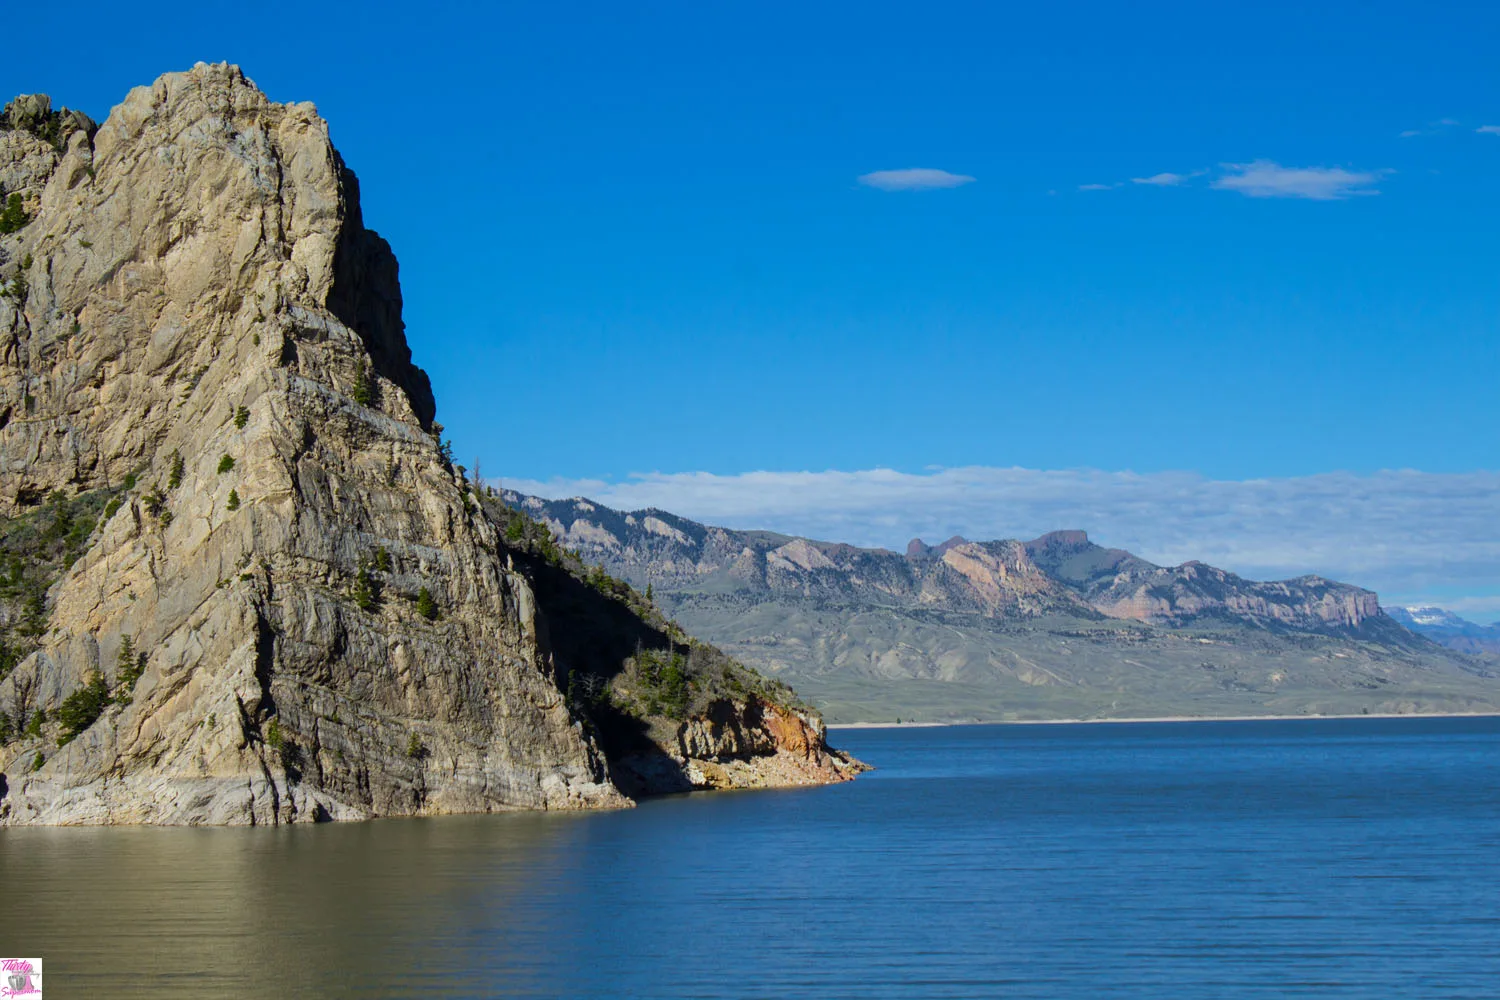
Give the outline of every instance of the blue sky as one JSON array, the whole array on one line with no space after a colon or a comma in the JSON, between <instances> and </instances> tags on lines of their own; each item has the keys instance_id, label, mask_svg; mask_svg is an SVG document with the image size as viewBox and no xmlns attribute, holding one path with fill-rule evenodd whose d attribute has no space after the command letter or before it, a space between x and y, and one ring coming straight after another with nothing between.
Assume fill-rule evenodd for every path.
<instances>
[{"instance_id":1,"label":"blue sky","mask_svg":"<svg viewBox=\"0 0 1500 1000\"><path fill-rule=\"evenodd\" d=\"M24 6L4 18L10 36L50 41L7 46L0 93L40 90L100 117L132 86L200 60L237 62L275 100L314 100L362 184L367 222L391 240L401 260L410 338L461 457L480 456L487 473L520 481L629 481L631 475L889 469L912 475L937 467L1092 469L1239 481L1409 469L1448 475L1500 469L1500 130L1500 64L1500 11L1483 4L813 4L361 4L358 14L312 3L246 22L237 7L164 3L148 19L116 5ZM914 168L953 174L920 191L872 174Z\"/></svg>"}]
</instances>

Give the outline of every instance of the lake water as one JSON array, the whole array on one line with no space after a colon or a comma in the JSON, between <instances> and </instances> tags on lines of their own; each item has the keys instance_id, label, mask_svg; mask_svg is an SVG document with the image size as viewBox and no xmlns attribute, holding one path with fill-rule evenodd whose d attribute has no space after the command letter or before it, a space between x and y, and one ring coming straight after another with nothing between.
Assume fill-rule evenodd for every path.
<instances>
[{"instance_id":1,"label":"lake water","mask_svg":"<svg viewBox=\"0 0 1500 1000\"><path fill-rule=\"evenodd\" d=\"M851 784L823 789L673 797L620 813L437 818L273 830L0 830L0 951L44 958L50 997L366 996L1235 998L1240 997L1495 997L1500 994L1500 720L1451 719L1023 726L837 731L837 741L880 768Z\"/></svg>"}]
</instances>

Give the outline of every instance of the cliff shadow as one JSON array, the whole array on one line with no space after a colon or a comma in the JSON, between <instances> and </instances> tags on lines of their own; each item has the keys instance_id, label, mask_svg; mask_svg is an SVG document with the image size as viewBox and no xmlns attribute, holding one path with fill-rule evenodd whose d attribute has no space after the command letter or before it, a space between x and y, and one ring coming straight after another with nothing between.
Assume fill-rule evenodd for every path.
<instances>
[{"instance_id":1,"label":"cliff shadow","mask_svg":"<svg viewBox=\"0 0 1500 1000\"><path fill-rule=\"evenodd\" d=\"M423 429L430 429L437 410L428 374L412 362L412 353L405 336L398 261L387 241L363 225L357 176L335 154L340 172L340 184L344 195L346 216L334 254L334 278L326 306L339 320L361 336L377 371L405 393Z\"/></svg>"},{"instance_id":2,"label":"cliff shadow","mask_svg":"<svg viewBox=\"0 0 1500 1000\"><path fill-rule=\"evenodd\" d=\"M518 548L510 551L516 566L528 580L537 598L539 635L543 647L552 653L559 686L566 693L571 711L590 726L606 756L612 782L630 797L692 790L683 765L671 756L653 736L651 722L623 709L607 696L609 683L625 669L628 660L640 650L668 650L673 643L665 631L649 623L617 597L602 593L564 568Z\"/></svg>"}]
</instances>

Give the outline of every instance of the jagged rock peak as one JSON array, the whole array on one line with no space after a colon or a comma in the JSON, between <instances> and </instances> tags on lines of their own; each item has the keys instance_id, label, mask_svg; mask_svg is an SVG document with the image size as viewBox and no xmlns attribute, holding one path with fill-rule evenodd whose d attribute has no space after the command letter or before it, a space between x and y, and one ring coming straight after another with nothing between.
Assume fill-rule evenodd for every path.
<instances>
[{"instance_id":1,"label":"jagged rock peak","mask_svg":"<svg viewBox=\"0 0 1500 1000\"><path fill-rule=\"evenodd\" d=\"M935 546L927 546L921 538L914 538L908 543L906 554L908 559L940 558L947 552L956 547L969 544L968 540L961 536L955 535Z\"/></svg>"},{"instance_id":2,"label":"jagged rock peak","mask_svg":"<svg viewBox=\"0 0 1500 1000\"><path fill-rule=\"evenodd\" d=\"M54 113L50 96L45 94L21 94L0 109L0 127L16 130L26 130L65 145L66 137L75 131L93 132L97 127L92 118L80 111L64 108Z\"/></svg>"},{"instance_id":3,"label":"jagged rock peak","mask_svg":"<svg viewBox=\"0 0 1500 1000\"><path fill-rule=\"evenodd\" d=\"M272 103L235 66L201 64L133 90L96 132L74 131L62 151L26 129L0 129L0 183L26 193L22 224L0 242L0 500L9 515L28 515L46 495L112 495L88 548L46 592L46 628L34 651L0 683L0 706L16 730L35 722L35 734L5 747L0 823L266 823L390 814L623 805L598 750L572 717L561 692L536 601L430 432L433 406L426 376L409 361L394 255L360 220L357 187L312 105ZM72 698L98 676L112 703L74 734L57 728Z\"/></svg>"},{"instance_id":4,"label":"jagged rock peak","mask_svg":"<svg viewBox=\"0 0 1500 1000\"><path fill-rule=\"evenodd\" d=\"M11 351L24 370L48 352L91 351L112 394L139 401L136 380L191 377L216 355L237 351L247 339L291 355L315 308L358 337L375 371L399 391L422 426L429 426L435 409L427 376L413 365L405 338L396 261L385 241L362 226L356 181L329 142L327 126L311 104L274 104L233 64L199 65L132 90L96 132L73 132L60 152L25 130L0 133L0 185L24 193L31 222L13 238L19 243L0 265L0 279L21 281L28 294L0 303L0 333L28 325L29 340ZM23 456L33 475L56 477L55 463L74 463L68 480L86 486L119 481L158 444L172 418L155 407L119 409L107 432L83 440L31 441L41 453ZM34 378L28 393L32 410L42 415L65 389ZM0 469L0 494L15 495L3 480L10 469ZM127 328L145 335L127 339Z\"/></svg>"}]
</instances>

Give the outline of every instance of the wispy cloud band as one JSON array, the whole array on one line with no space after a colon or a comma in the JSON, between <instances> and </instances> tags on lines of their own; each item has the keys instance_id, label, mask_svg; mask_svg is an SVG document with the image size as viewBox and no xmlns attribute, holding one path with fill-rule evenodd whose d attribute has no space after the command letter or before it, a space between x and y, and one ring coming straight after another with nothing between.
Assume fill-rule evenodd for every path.
<instances>
[{"instance_id":1,"label":"wispy cloud band","mask_svg":"<svg viewBox=\"0 0 1500 1000\"><path fill-rule=\"evenodd\" d=\"M1161 186L1180 186L1190 179L1192 175L1169 172L1162 172L1146 177L1132 178L1132 183L1140 185Z\"/></svg>"},{"instance_id":2,"label":"wispy cloud band","mask_svg":"<svg viewBox=\"0 0 1500 1000\"><path fill-rule=\"evenodd\" d=\"M1362 172L1333 167L1285 167L1270 160L1258 160L1247 164L1224 164L1226 173L1213 181L1210 186L1217 189L1233 191L1252 197L1263 198L1296 198L1314 200L1340 200L1353 196L1373 195L1379 193L1375 186L1384 172Z\"/></svg>"},{"instance_id":3,"label":"wispy cloud band","mask_svg":"<svg viewBox=\"0 0 1500 1000\"><path fill-rule=\"evenodd\" d=\"M862 471L645 474L614 482L599 480L504 481L508 487L549 497L584 495L616 508L660 507L701 521L739 528L761 528L831 540L899 549L913 536L933 541L957 534L972 538L1032 537L1057 528L1084 528L1101 544L1125 548L1164 565L1199 559L1260 580L1316 573L1376 589L1389 602L1431 602L1471 612L1500 612L1500 473L1436 474L1399 470L1366 475L1335 473L1289 478L1221 482L1193 474L970 467L915 474L879 469Z\"/></svg>"},{"instance_id":4,"label":"wispy cloud band","mask_svg":"<svg viewBox=\"0 0 1500 1000\"><path fill-rule=\"evenodd\" d=\"M1286 167L1274 161L1261 159L1248 163L1222 163L1208 184L1210 188L1238 193L1254 198L1289 198L1328 201L1379 193L1377 184L1390 170L1357 171L1336 167ZM1130 184L1152 187L1167 188L1187 186L1195 178L1211 173L1207 170L1196 170L1189 173L1162 172L1148 176L1131 178ZM1124 187L1124 182L1080 184L1078 191L1105 191Z\"/></svg>"},{"instance_id":5,"label":"wispy cloud band","mask_svg":"<svg viewBox=\"0 0 1500 1000\"><path fill-rule=\"evenodd\" d=\"M914 191L956 188L974 182L975 177L932 168L907 168L903 169L877 171L860 176L856 179L862 185L885 191Z\"/></svg>"},{"instance_id":6,"label":"wispy cloud band","mask_svg":"<svg viewBox=\"0 0 1500 1000\"><path fill-rule=\"evenodd\" d=\"M1423 127L1404 130L1397 134L1401 138L1410 138L1422 136L1432 136L1444 133L1461 124L1458 120L1446 117L1431 122Z\"/></svg>"}]
</instances>

